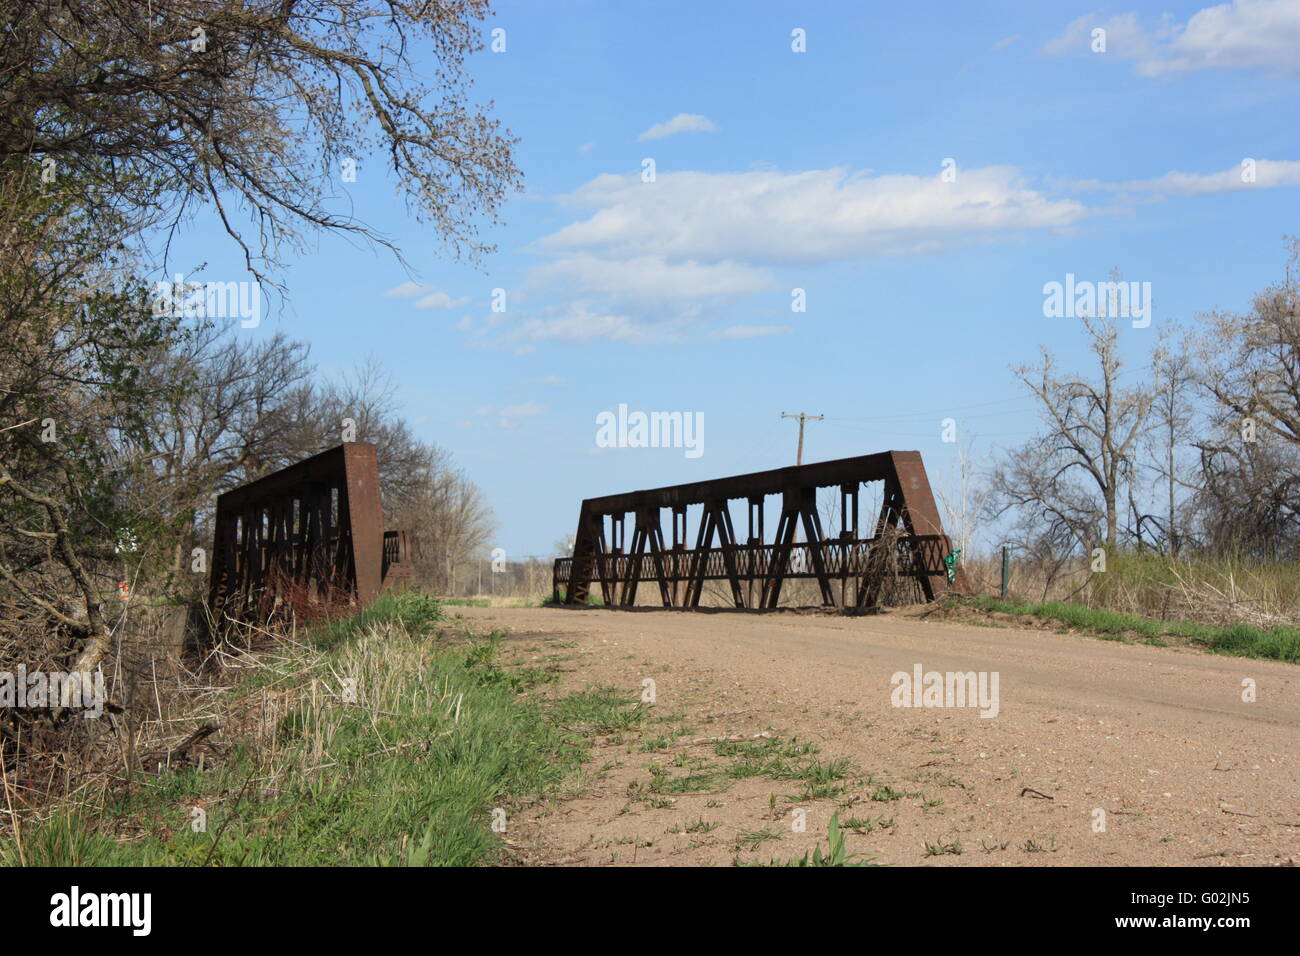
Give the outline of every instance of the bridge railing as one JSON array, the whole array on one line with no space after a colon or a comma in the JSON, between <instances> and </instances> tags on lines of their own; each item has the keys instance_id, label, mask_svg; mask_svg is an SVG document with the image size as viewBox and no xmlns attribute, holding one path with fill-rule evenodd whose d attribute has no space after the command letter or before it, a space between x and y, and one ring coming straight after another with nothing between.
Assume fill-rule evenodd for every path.
<instances>
[{"instance_id":1,"label":"bridge railing","mask_svg":"<svg viewBox=\"0 0 1300 956\"><path fill-rule=\"evenodd\" d=\"M695 579L706 581L730 581L729 559L735 563L735 579L741 583L770 581L778 572L779 552L785 552L784 579L818 579L824 576L838 582L855 582L872 573L886 571L903 578L920 578L943 574L950 541L945 535L893 535L882 538L844 540L828 539L816 544L800 543L785 548L769 543L695 549L681 548L635 554L617 552L592 555L590 582L608 587L625 586L635 581L638 585L682 584ZM562 596L571 579L575 557L556 558L553 567L553 593ZM892 545L895 560L886 563L882 550ZM824 573L819 575L815 566L819 551Z\"/></svg>"}]
</instances>

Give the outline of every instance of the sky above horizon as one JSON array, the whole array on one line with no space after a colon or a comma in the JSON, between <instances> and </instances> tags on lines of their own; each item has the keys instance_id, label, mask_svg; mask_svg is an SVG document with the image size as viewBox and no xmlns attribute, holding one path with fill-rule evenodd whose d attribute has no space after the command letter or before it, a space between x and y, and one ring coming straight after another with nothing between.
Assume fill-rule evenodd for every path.
<instances>
[{"instance_id":1,"label":"sky above horizon","mask_svg":"<svg viewBox=\"0 0 1300 956\"><path fill-rule=\"evenodd\" d=\"M959 448L983 465L1037 431L1035 405L1008 370L1050 347L1066 369L1087 367L1078 320L1044 314L1044 285L1121 277L1151 290L1151 321L1121 321L1121 348L1136 376L1162 329L1213 309L1240 310L1284 273L1283 235L1300 233L1300 2L1124 4L1104 11L1069 3L898 4L698 3L619 4L608 2L500 3L482 25L485 48L467 62L475 93L514 134L526 186L482 237L498 248L476 266L446 259L433 235L410 220L379 155L360 158L356 181L338 185L346 209L398 243L412 267L408 273L388 253L330 236L288 265L286 305L240 335L304 339L324 374L337 376L370 355L382 362L414 433L443 447L485 492L499 525L493 542L513 559L546 554L573 531L582 498L793 465L798 427L782 411L826 416L806 426L805 462L897 449L921 450L934 485L952 494ZM619 409L703 414L701 449L600 447L597 417ZM173 248L172 263L208 262L201 279L245 278L228 241L199 219ZM943 441L945 418L956 421L957 442ZM505 30L503 53L489 48L495 29Z\"/></svg>"}]
</instances>

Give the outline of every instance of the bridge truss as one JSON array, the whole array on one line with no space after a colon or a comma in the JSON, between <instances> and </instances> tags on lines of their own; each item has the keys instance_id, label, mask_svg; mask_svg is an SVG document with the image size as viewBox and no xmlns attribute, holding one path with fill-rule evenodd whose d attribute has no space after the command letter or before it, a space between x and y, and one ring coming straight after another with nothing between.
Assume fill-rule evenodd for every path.
<instances>
[{"instance_id":1,"label":"bridge truss","mask_svg":"<svg viewBox=\"0 0 1300 956\"><path fill-rule=\"evenodd\" d=\"M218 496L208 602L214 620L264 621L285 601L368 603L383 590L394 587L409 576L413 541L407 532L383 530L376 447L370 443L346 443Z\"/></svg>"},{"instance_id":2,"label":"bridge truss","mask_svg":"<svg viewBox=\"0 0 1300 956\"><path fill-rule=\"evenodd\" d=\"M786 579L816 580L823 606L864 608L876 606L898 580L914 582L916 597L929 602L946 587L951 545L943 530L920 453L913 451L889 452L583 500L571 557L556 560L553 572L554 594L568 604L587 604L592 584L598 584L606 606L635 606L642 585L655 589L661 606L699 608L705 581L726 581L736 608L777 608ZM864 482L883 482L882 503L869 536L860 535L859 496ZM840 527L834 537L827 535L817 508L817 490L838 487ZM772 541L764 536L764 500L769 495L780 495L781 509ZM737 536L729 502L744 501L748 516L746 537ZM693 547L688 547L688 507L700 506ZM627 515L633 516L631 542L625 536ZM670 537L664 535L663 517L670 518ZM800 528L805 542L796 542Z\"/></svg>"}]
</instances>

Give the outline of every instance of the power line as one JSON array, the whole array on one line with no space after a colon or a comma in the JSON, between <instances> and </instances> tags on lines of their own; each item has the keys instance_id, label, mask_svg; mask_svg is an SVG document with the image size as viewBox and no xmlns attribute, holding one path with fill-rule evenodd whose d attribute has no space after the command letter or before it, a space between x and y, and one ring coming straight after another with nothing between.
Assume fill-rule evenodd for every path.
<instances>
[{"instance_id":1,"label":"power line","mask_svg":"<svg viewBox=\"0 0 1300 956\"><path fill-rule=\"evenodd\" d=\"M924 435L924 430L919 428L908 432L890 432L882 431L875 427L844 424L840 421L835 419L827 419L825 424L857 433L866 433L883 437L908 438L917 438ZM1007 437L1027 437L1034 433L1033 429L1020 431L993 433L980 432L977 437L982 438ZM905 427L907 423L897 423Z\"/></svg>"},{"instance_id":2,"label":"power line","mask_svg":"<svg viewBox=\"0 0 1300 956\"><path fill-rule=\"evenodd\" d=\"M1013 402L1025 401L1030 402L1032 408L1033 396L1015 396L1007 398L967 404L959 406L950 405L945 408L928 411L913 411L888 415L857 417L837 417L833 420L844 421L858 421L862 422L885 421L933 415L960 413L968 409L982 408L993 405L1003 405ZM981 414L993 415L1015 413L1017 409L1012 409L1005 412L990 412Z\"/></svg>"}]
</instances>

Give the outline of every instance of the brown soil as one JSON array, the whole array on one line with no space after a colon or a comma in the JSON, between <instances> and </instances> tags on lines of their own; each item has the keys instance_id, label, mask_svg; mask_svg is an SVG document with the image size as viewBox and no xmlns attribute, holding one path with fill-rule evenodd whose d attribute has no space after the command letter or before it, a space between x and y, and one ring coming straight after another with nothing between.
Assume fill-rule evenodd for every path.
<instances>
[{"instance_id":1,"label":"brown soil","mask_svg":"<svg viewBox=\"0 0 1300 956\"><path fill-rule=\"evenodd\" d=\"M1099 640L1087 636L944 623L899 613L854 618L791 614L710 614L655 611L459 608L475 629L502 629L512 636L502 648L506 663L556 668L562 678L535 691L552 698L605 684L639 697L645 677L655 681L656 700L644 727L596 739L587 779L575 792L512 816L508 838L524 864L710 865L791 860L824 843L831 814L865 823L848 837L849 851L892 865L1292 865L1300 859L1300 669L1294 665ZM730 780L725 771L737 758L716 753L713 739L813 741L821 759L849 758L854 768L838 794L806 800L801 782L764 776ZM1000 713L980 718L978 708L904 708L891 706L891 675L918 665L927 671L999 673ZM1242 681L1250 677L1257 685L1257 702L1242 702ZM805 832L792 831L795 809L807 810ZM652 765L659 766L660 793L651 791ZM1096 810L1105 810L1105 832L1095 832ZM678 788L671 781L694 774L693 783Z\"/></svg>"}]
</instances>

